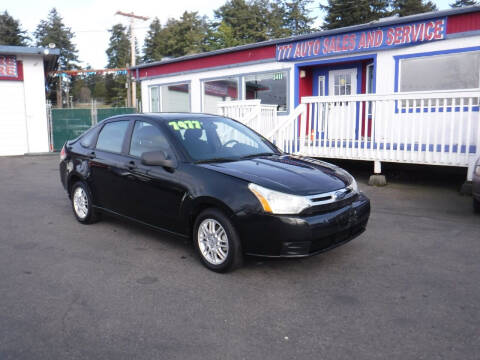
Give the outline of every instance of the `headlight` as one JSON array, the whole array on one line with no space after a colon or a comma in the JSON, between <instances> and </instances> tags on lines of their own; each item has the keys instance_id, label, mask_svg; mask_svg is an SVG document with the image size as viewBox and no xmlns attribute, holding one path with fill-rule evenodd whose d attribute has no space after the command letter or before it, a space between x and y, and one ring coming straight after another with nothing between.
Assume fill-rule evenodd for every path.
<instances>
[{"instance_id":1,"label":"headlight","mask_svg":"<svg viewBox=\"0 0 480 360\"><path fill-rule=\"evenodd\" d=\"M359 192L358 187L358 185L356 181L352 176L351 178L351 182L349 186L347 186L353 190L353 191L357 193Z\"/></svg>"},{"instance_id":2,"label":"headlight","mask_svg":"<svg viewBox=\"0 0 480 360\"><path fill-rule=\"evenodd\" d=\"M292 195L283 193L268 189L252 183L247 186L257 198L261 204L265 212L276 214L297 214L301 212L305 209L310 206L309 200L301 196Z\"/></svg>"}]
</instances>

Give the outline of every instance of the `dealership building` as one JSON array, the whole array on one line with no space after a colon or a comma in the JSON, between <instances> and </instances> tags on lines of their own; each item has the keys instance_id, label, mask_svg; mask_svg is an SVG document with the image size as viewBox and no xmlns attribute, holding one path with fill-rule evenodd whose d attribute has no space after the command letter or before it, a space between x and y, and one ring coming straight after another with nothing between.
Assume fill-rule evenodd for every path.
<instances>
[{"instance_id":1,"label":"dealership building","mask_svg":"<svg viewBox=\"0 0 480 360\"><path fill-rule=\"evenodd\" d=\"M403 17L392 17L365 24L293 37L268 41L139 65L131 70L141 84L143 112L202 112L228 115L248 124L287 151L320 157L371 160L375 162L375 171L379 173L381 161L458 166L467 167L470 180L474 158L480 155L478 104L480 81L480 7L474 6Z\"/></svg>"},{"instance_id":2,"label":"dealership building","mask_svg":"<svg viewBox=\"0 0 480 360\"><path fill-rule=\"evenodd\" d=\"M59 49L47 49L43 48L0 45L0 155L21 155L29 153L49 152L49 136L45 92L45 80L46 72L55 68L59 53Z\"/></svg>"}]
</instances>

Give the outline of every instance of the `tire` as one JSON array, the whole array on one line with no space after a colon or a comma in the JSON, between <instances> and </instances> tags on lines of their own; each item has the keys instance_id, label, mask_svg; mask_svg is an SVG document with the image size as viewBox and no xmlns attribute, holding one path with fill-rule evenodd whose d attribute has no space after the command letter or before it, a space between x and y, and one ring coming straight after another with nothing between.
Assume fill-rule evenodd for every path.
<instances>
[{"instance_id":1,"label":"tire","mask_svg":"<svg viewBox=\"0 0 480 360\"><path fill-rule=\"evenodd\" d=\"M75 216L78 221L83 224L91 224L99 220L99 216L98 212L94 210L91 192L88 186L83 182L80 181L75 183L71 188L71 197L72 209Z\"/></svg>"},{"instance_id":2,"label":"tire","mask_svg":"<svg viewBox=\"0 0 480 360\"><path fill-rule=\"evenodd\" d=\"M473 204L474 212L476 213L480 213L480 200L475 199L473 200Z\"/></svg>"},{"instance_id":3,"label":"tire","mask_svg":"<svg viewBox=\"0 0 480 360\"><path fill-rule=\"evenodd\" d=\"M231 221L220 211L212 208L213 209L207 209L200 213L195 222L193 234L193 242L202 263L210 270L221 273L230 271L241 266L243 261L243 257L241 243L238 235Z\"/></svg>"}]
</instances>

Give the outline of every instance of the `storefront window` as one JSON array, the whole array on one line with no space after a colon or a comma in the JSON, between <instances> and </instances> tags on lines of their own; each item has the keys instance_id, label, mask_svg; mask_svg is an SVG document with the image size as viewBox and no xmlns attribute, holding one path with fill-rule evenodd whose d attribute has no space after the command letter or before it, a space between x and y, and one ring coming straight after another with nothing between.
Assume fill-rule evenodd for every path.
<instances>
[{"instance_id":1,"label":"storefront window","mask_svg":"<svg viewBox=\"0 0 480 360\"><path fill-rule=\"evenodd\" d=\"M206 81L203 84L203 111L207 113L217 114L217 103L228 100L238 100L238 78L234 77L229 78Z\"/></svg>"},{"instance_id":2,"label":"storefront window","mask_svg":"<svg viewBox=\"0 0 480 360\"><path fill-rule=\"evenodd\" d=\"M461 89L471 89L480 87L480 79L479 75L480 65L480 52L462 52L462 53L438 55L425 57L404 59L401 60L400 75L400 84L399 88L401 92L416 91L448 90Z\"/></svg>"},{"instance_id":3,"label":"storefront window","mask_svg":"<svg viewBox=\"0 0 480 360\"><path fill-rule=\"evenodd\" d=\"M280 71L278 72L265 73L245 76L245 99L260 99L262 104L272 104L277 105L277 111L287 111L287 71Z\"/></svg>"},{"instance_id":4,"label":"storefront window","mask_svg":"<svg viewBox=\"0 0 480 360\"><path fill-rule=\"evenodd\" d=\"M151 87L150 90L151 108L151 112L160 112L159 101L159 88L157 87Z\"/></svg>"},{"instance_id":5,"label":"storefront window","mask_svg":"<svg viewBox=\"0 0 480 360\"><path fill-rule=\"evenodd\" d=\"M190 112L190 85L186 83L184 84L180 84L166 85L160 86L161 92L161 112Z\"/></svg>"}]
</instances>

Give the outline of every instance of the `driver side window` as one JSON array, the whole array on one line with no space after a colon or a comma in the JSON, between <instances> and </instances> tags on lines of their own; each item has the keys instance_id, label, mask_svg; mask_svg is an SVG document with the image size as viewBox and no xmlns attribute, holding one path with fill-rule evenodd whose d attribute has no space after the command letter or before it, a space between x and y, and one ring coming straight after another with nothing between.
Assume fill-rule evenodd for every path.
<instances>
[{"instance_id":1,"label":"driver side window","mask_svg":"<svg viewBox=\"0 0 480 360\"><path fill-rule=\"evenodd\" d=\"M145 152L164 151L168 158L172 158L172 152L169 144L163 133L155 126L149 123L142 121L136 121L132 135L129 154L136 157L140 157Z\"/></svg>"}]
</instances>

